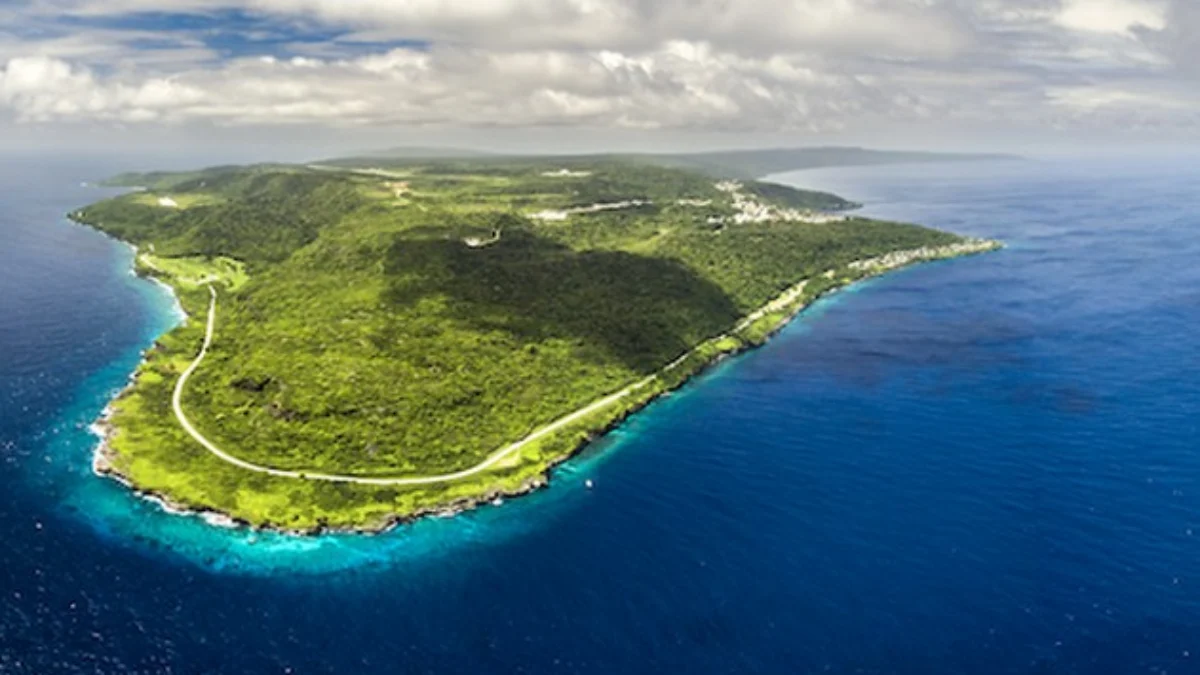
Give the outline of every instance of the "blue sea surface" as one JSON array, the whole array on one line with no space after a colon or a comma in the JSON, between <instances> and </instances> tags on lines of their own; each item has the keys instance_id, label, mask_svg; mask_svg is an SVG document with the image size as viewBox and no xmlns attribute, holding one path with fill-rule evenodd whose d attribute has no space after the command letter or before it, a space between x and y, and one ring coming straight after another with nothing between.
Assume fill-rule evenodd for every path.
<instances>
[{"instance_id":1,"label":"blue sea surface","mask_svg":"<svg viewBox=\"0 0 1200 675\"><path fill-rule=\"evenodd\" d=\"M659 673L1200 673L1200 163L1012 162L916 165L812 171L775 177L864 201L867 213L1008 241L1002 252L916 267L853 287L820 301L766 347L725 363L643 412L555 474L549 490L450 519L426 520L380 536L287 537L216 528L196 518L173 516L90 471L95 437L88 428L155 338L181 319L168 292L129 274L129 247L67 222L63 214L108 192L80 184L116 170L110 163L44 159L0 162L0 673Z\"/></svg>"}]
</instances>

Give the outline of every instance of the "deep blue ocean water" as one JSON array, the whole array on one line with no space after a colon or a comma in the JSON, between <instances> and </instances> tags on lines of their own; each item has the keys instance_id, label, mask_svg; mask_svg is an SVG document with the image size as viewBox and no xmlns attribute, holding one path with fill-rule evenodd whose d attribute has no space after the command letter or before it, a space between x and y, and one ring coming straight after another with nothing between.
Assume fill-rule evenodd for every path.
<instances>
[{"instance_id":1,"label":"deep blue ocean water","mask_svg":"<svg viewBox=\"0 0 1200 675\"><path fill-rule=\"evenodd\" d=\"M0 673L650 672L725 673L1200 673L1200 237L1200 163L1052 162L957 164L828 170L781 177L867 202L866 212L1007 240L1004 252L908 269L820 301L767 347L729 362L653 406L556 474L551 490L455 518L425 521L379 537L283 538L218 529L193 518L170 516L90 473L91 423L155 336L179 320L169 294L130 275L128 248L63 220L64 213L105 193L79 184L110 172L105 162L0 161Z\"/></svg>"}]
</instances>

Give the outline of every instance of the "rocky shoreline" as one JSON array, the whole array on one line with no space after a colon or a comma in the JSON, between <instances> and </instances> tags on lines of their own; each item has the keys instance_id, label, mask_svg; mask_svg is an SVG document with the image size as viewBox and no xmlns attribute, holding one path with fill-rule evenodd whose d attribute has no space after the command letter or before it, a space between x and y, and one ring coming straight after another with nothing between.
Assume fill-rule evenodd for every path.
<instances>
[{"instance_id":1,"label":"rocky shoreline","mask_svg":"<svg viewBox=\"0 0 1200 675\"><path fill-rule=\"evenodd\" d=\"M324 534L350 534L371 535L380 534L427 517L451 517L482 506L525 495L548 486L554 469L575 457L594 442L622 424L630 416L644 409L660 397L677 390L725 360L761 346L781 331L800 313L818 299L841 290L846 285L838 285L827 289L806 301L797 301L786 309L786 315L755 341L743 341L735 348L721 351L666 388L655 391L634 402L604 425L591 431L569 451L549 462L541 472L514 489L498 489L473 497L462 498L436 507L420 509L408 514L394 516L377 524L341 528L320 526L303 530L255 524L214 509L181 503L160 492L142 489L115 467L110 440L119 431L111 422L113 405L136 384L138 370L131 374L128 384L114 398L90 428L100 439L94 451L92 465L94 474L119 482L137 496L155 504L168 514L197 517L216 527L278 533L291 536L318 536ZM849 267L863 274L856 282L919 263L989 252L1004 247L999 241L968 239L962 242L941 247L889 253L880 257L851 263ZM152 280L163 285L175 295L173 286L151 276ZM183 310L176 296L176 307ZM143 364L147 355L143 352Z\"/></svg>"},{"instance_id":2,"label":"rocky shoreline","mask_svg":"<svg viewBox=\"0 0 1200 675\"><path fill-rule=\"evenodd\" d=\"M93 452L92 467L94 475L118 482L137 497L154 504L170 515L197 517L209 525L229 529L244 529L259 532L271 532L293 536L316 536L324 534L358 534L367 535L380 534L426 517L452 517L466 511L509 498L527 494L548 485L548 471L561 462L548 466L546 472L526 482L517 490L497 490L475 497L457 500L436 508L422 509L407 515L393 517L379 525L349 528L320 527L305 529L291 529L268 525L258 525L212 508L200 507L180 502L161 492L143 489L118 470L115 465L110 440L119 431L109 422L113 413L111 405L105 408L101 416L90 426L91 432L100 438Z\"/></svg>"},{"instance_id":3,"label":"rocky shoreline","mask_svg":"<svg viewBox=\"0 0 1200 675\"><path fill-rule=\"evenodd\" d=\"M168 514L200 518L206 524L227 529L242 529L260 532L272 532L292 536L316 536L324 534L354 534L369 535L380 534L426 517L452 517L466 511L509 498L525 495L548 485L550 470L577 454L588 442L583 443L560 461L547 466L546 471L527 481L516 490L497 490L475 497L460 499L435 508L422 509L403 516L397 515L377 525L348 528L320 527L305 529L291 529L268 525L258 525L212 508L199 507L178 501L161 492L143 489L117 469L110 441L119 431L111 421L115 412L112 406L136 385L137 373L136 369L126 384L105 407L88 429L99 439L92 455L92 471L96 476L113 480L125 487L135 496L155 505ZM599 433L589 441L610 430L614 424ZM145 350L139 366L145 361L149 350ZM159 283L172 290L171 286L155 279Z\"/></svg>"}]
</instances>

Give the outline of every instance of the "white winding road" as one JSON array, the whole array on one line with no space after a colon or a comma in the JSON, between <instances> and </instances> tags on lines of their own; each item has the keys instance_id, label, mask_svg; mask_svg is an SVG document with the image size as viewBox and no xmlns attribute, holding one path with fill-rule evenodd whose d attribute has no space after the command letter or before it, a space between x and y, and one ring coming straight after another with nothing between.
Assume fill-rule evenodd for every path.
<instances>
[{"instance_id":1,"label":"white winding road","mask_svg":"<svg viewBox=\"0 0 1200 675\"><path fill-rule=\"evenodd\" d=\"M344 483L385 486L426 485L453 481L479 474L516 454L526 446L620 400L626 396L649 385L660 375L676 368L697 350L690 350L658 372L565 416L494 452L477 465L455 472L428 476L390 477L371 477L278 469L243 460L221 449L198 431L188 419L182 407L182 396L187 382L205 358L212 342L216 318L217 292L210 280L208 286L211 296L204 339L200 352L179 378L174 389L172 400L174 413L183 429L204 448L223 461L246 470L278 477ZM886 257L863 261L857 264L875 264L884 269L893 269L919 260L930 259L948 252L956 255L990 250L994 243L975 241L932 249L919 249L894 253ZM805 280L788 289L774 300L748 315L730 331L712 340L720 340L743 329L767 314L785 309L801 296L809 281Z\"/></svg>"},{"instance_id":2,"label":"white winding road","mask_svg":"<svg viewBox=\"0 0 1200 675\"><path fill-rule=\"evenodd\" d=\"M528 444L555 432L592 413L602 409L652 382L658 375L652 375L621 390L557 420L537 430L524 438L498 450L477 465L457 472L428 476L396 477L371 477L278 469L243 460L221 449L197 430L187 417L182 406L182 396L187 382L206 356L213 338L216 317L217 291L209 284L211 298L204 339L200 352L179 378L174 389L172 403L175 416L184 430L208 451L223 461L246 470L278 477L345 483L386 486L435 484L463 479L483 472L518 452ZM687 355L664 368L664 372L677 366Z\"/></svg>"}]
</instances>

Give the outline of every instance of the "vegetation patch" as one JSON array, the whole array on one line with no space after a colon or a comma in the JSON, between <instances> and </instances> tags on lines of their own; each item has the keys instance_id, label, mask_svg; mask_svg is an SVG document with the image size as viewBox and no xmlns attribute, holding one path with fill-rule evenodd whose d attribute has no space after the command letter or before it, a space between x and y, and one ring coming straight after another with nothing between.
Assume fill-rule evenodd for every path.
<instances>
[{"instance_id":1,"label":"vegetation patch","mask_svg":"<svg viewBox=\"0 0 1200 675\"><path fill-rule=\"evenodd\" d=\"M139 246L138 269L174 286L191 320L157 341L132 385L113 405L104 462L133 485L188 508L219 511L251 524L297 530L382 527L391 521L526 490L545 481L546 471L593 436L719 357L761 342L817 292L880 270L851 264L863 260L889 261L888 253L961 244L962 238L928 228L856 218L831 222L760 222L714 226L711 218L734 212L729 196L706 174L615 159L557 160L452 159L386 165L225 167L186 174L123 175L118 182L149 189L82 208L73 217ZM183 392L181 404L202 436L247 463L286 471L384 479L452 474L475 467L514 443L619 391L625 394L528 442L476 474L422 485L365 484L273 476L236 466L208 451L180 427L171 406L173 388L203 343L211 286L218 290L214 340ZM752 182L755 197L780 208L843 209L852 205L835 196ZM540 211L627 201L645 202L636 209L584 211L556 223L530 217ZM156 194L187 195L186 206L167 208L148 198Z\"/></svg>"}]
</instances>

